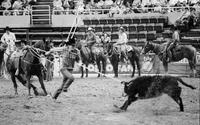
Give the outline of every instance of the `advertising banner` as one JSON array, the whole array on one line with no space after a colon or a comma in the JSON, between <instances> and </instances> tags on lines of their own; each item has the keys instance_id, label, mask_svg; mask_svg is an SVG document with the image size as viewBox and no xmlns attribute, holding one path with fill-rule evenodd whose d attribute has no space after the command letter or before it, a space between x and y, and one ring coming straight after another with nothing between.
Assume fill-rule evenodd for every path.
<instances>
[{"instance_id":1,"label":"advertising banner","mask_svg":"<svg viewBox=\"0 0 200 125\"><path fill-rule=\"evenodd\" d=\"M162 74L164 73L164 69L162 63L159 59L155 54L152 54L148 55L142 55L140 61L141 59L141 72L145 74ZM171 74L177 74L188 75L192 72L190 69L188 62L189 61L185 58L178 62L173 62L168 64L168 73ZM119 63L118 70L120 75L121 74L131 74L132 70L133 70L131 65L130 63L126 64ZM62 65L62 59L61 57L57 57L54 61L54 76L60 76L60 69ZM93 73L98 72L98 70L97 65L93 65L91 63L88 67L89 71L89 73ZM106 69L106 73L113 73L113 68L108 59ZM196 58L197 60L197 70L200 70L200 54L198 54ZM80 65L76 64L75 63L74 72L75 73L80 73ZM136 68L136 74L137 72L137 66ZM45 60L42 61L45 62Z\"/></svg>"}]
</instances>

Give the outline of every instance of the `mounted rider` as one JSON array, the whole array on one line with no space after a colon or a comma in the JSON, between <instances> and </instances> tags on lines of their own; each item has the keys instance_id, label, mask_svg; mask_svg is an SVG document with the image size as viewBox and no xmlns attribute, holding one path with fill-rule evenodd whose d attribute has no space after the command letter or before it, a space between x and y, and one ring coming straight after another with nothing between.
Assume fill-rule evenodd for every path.
<instances>
[{"instance_id":1,"label":"mounted rider","mask_svg":"<svg viewBox=\"0 0 200 125\"><path fill-rule=\"evenodd\" d=\"M97 44L97 38L95 32L94 34L94 29L90 27L89 27L87 31L86 41L87 45L88 46L90 50L90 53L91 57L90 55L92 63L94 63L94 55L92 51L93 50L93 46L96 42Z\"/></svg>"},{"instance_id":2,"label":"mounted rider","mask_svg":"<svg viewBox=\"0 0 200 125\"><path fill-rule=\"evenodd\" d=\"M167 62L170 62L172 59L172 52L175 47L180 43L180 34L178 29L175 25L174 30L174 31L172 35L172 40L169 42L168 43L166 46L165 50L167 54L166 53L166 58Z\"/></svg>"},{"instance_id":3,"label":"mounted rider","mask_svg":"<svg viewBox=\"0 0 200 125\"><path fill-rule=\"evenodd\" d=\"M127 53L126 55L127 51L127 47L126 43L128 42L127 34L125 33L125 29L122 27L120 27L119 30L119 35L118 33L119 38L116 43L113 44L114 47L116 47L120 54L120 58L123 59L127 60Z\"/></svg>"},{"instance_id":4,"label":"mounted rider","mask_svg":"<svg viewBox=\"0 0 200 125\"><path fill-rule=\"evenodd\" d=\"M16 47L16 51L12 54L12 58L18 58L19 60L17 62L17 69L15 73L16 76L18 76L20 71L19 72L20 66L20 62L21 58L25 53L27 51L24 51L28 48L27 43L25 40L22 40L16 43L18 44Z\"/></svg>"},{"instance_id":5,"label":"mounted rider","mask_svg":"<svg viewBox=\"0 0 200 125\"><path fill-rule=\"evenodd\" d=\"M7 44L7 47L6 52L9 56L15 49L15 45L16 39L15 34L11 32L11 29L7 26L6 25L5 32L1 38L1 40L3 44Z\"/></svg>"}]
</instances>

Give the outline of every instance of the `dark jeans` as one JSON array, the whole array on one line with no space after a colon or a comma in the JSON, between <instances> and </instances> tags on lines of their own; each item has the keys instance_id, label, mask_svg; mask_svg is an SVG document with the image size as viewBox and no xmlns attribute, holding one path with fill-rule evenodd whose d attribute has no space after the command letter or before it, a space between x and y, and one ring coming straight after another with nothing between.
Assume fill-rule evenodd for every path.
<instances>
[{"instance_id":1,"label":"dark jeans","mask_svg":"<svg viewBox=\"0 0 200 125\"><path fill-rule=\"evenodd\" d=\"M72 74L72 69L63 68L60 70L63 76L63 81L61 85L55 92L53 96L54 99L57 99L59 95L60 95L63 90L65 93L74 80L74 78Z\"/></svg>"}]
</instances>

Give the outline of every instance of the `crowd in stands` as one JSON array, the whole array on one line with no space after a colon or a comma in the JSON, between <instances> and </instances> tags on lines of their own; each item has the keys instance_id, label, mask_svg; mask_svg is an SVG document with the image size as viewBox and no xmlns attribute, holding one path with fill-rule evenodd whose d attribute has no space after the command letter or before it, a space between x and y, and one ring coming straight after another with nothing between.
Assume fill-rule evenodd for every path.
<instances>
[{"instance_id":1,"label":"crowd in stands","mask_svg":"<svg viewBox=\"0 0 200 125\"><path fill-rule=\"evenodd\" d=\"M0 2L0 15L7 15L5 16L12 15L29 15L29 14L31 10L31 6L36 4L36 0L2 0L4 1Z\"/></svg>"},{"instance_id":2,"label":"crowd in stands","mask_svg":"<svg viewBox=\"0 0 200 125\"><path fill-rule=\"evenodd\" d=\"M107 9L111 10L109 12L110 16L113 16L113 14L117 14L136 13L159 12L163 13L177 11L181 11L181 9L177 8L170 8L169 10L169 7L194 7L199 9L200 7L200 1L198 0L88 0L90 1L84 0L54 0L53 4L54 6L54 10L65 10L74 9L81 13L87 13L88 10L91 10L89 11L96 9ZM95 13L103 13L100 11L93 11L91 12ZM104 11L107 13L108 13L108 11ZM164 8L166 9L161 9Z\"/></svg>"}]
</instances>

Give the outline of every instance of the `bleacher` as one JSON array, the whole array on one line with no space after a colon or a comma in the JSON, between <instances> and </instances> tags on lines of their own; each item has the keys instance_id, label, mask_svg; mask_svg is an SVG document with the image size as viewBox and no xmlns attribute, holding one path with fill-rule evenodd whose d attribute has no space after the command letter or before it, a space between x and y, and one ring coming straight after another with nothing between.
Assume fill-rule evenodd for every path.
<instances>
[{"instance_id":1,"label":"bleacher","mask_svg":"<svg viewBox=\"0 0 200 125\"><path fill-rule=\"evenodd\" d=\"M96 33L98 34L99 33L105 32L109 34L110 34L112 42L115 42L118 38L118 30L120 26L123 26L125 28L128 35L129 42L132 43L142 43L148 40L148 41L151 40L152 41L156 39L157 35L158 34L162 33L164 30L164 26L167 26L168 22L168 21L167 17L162 16L156 17L147 17L149 16L143 17L127 17L123 18L123 16L119 18L87 18L83 19L84 25L83 25L78 28L77 35L78 38L83 39L85 38L85 35L88 27L92 27L94 28Z\"/></svg>"},{"instance_id":2,"label":"bleacher","mask_svg":"<svg viewBox=\"0 0 200 125\"><path fill-rule=\"evenodd\" d=\"M172 34L169 29L169 25L168 22L169 20L167 16L148 16L149 14L147 13L142 16L128 15L124 15L113 17L103 16L82 16L83 25L78 25L78 28L76 30L76 36L80 39L85 39L88 26L89 27L94 27L96 34L105 32L109 34L113 43L118 39L118 30L121 25L125 28L128 35L129 43L137 46L141 46L147 41L153 41L157 43L162 43L166 41L165 38L171 38ZM30 44L42 39L44 37L51 37L55 45L57 45L67 38L71 27L67 26L53 27L51 18L53 14L52 11L52 0L38 0L38 5L49 5L50 12L46 7L39 6L41 7L33 7L36 11L30 15L31 20L29 28L21 27L23 28L15 27L11 27L13 32L16 34L17 39L23 38L28 40ZM187 32L181 33L181 44L190 44L194 46L198 49L200 48L200 25L199 25ZM4 33L3 28L0 28L0 37ZM41 9L41 11L37 11L36 9ZM48 15L47 13L48 10Z\"/></svg>"}]
</instances>

